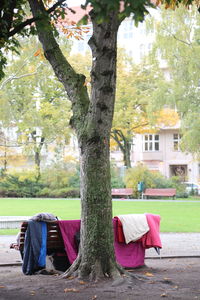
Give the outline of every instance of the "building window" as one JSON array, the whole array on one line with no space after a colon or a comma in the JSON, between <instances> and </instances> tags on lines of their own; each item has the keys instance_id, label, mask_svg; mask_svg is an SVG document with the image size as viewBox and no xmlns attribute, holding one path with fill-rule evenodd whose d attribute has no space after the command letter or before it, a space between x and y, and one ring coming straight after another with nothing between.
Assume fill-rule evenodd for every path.
<instances>
[{"instance_id":1,"label":"building window","mask_svg":"<svg viewBox=\"0 0 200 300\"><path fill-rule=\"evenodd\" d=\"M177 133L175 134L173 134L173 147L174 151L180 151L180 147L181 135Z\"/></svg>"},{"instance_id":2,"label":"building window","mask_svg":"<svg viewBox=\"0 0 200 300\"><path fill-rule=\"evenodd\" d=\"M148 135L144 135L144 151L159 151L159 135L157 134L146 134Z\"/></svg>"}]
</instances>

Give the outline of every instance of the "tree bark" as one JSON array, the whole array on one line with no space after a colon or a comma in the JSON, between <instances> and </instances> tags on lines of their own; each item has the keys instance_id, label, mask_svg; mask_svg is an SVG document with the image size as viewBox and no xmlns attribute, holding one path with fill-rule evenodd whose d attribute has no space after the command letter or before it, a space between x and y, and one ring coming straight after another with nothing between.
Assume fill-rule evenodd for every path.
<instances>
[{"instance_id":1,"label":"tree bark","mask_svg":"<svg viewBox=\"0 0 200 300\"><path fill-rule=\"evenodd\" d=\"M112 204L110 178L110 159L109 155L110 143L110 133L112 122L114 107L115 92L116 72L116 46L118 23L117 19L114 13L110 15L110 21L104 24L96 24L94 11L90 15L93 25L93 35L90 40L89 44L92 50L93 63L91 73L91 83L92 87L90 104L87 117L87 128L84 134L79 141L81 150L81 186L82 214L81 219L82 223L81 234L82 238L81 249L81 253L82 257L79 269L79 273L81 277L86 277L90 274L93 277L106 275L112 277L116 270L113 243L112 212Z\"/></svg>"},{"instance_id":2,"label":"tree bark","mask_svg":"<svg viewBox=\"0 0 200 300\"><path fill-rule=\"evenodd\" d=\"M79 278L90 279L96 279L101 276L112 277L119 275L118 267L115 260L113 241L112 212L112 204L110 178L110 167L109 148L110 134L112 123L114 107L116 79L117 32L119 25L116 12L109 13L109 21L97 24L95 20L95 14L92 10L91 17L93 28L93 34L89 42L92 52L93 62L91 74L91 97L89 98L86 87L84 83L85 79L84 75L76 74L62 53L53 36L52 29L47 18L37 22L36 23L39 38L43 46L45 56L49 61L52 66L57 77L63 84L72 103L73 117L71 122L76 131L80 150L81 170L81 240L78 258L64 276L68 276L73 272L78 271ZM38 16L38 14L45 13L42 1L29 0L29 1L34 18Z\"/></svg>"}]
</instances>

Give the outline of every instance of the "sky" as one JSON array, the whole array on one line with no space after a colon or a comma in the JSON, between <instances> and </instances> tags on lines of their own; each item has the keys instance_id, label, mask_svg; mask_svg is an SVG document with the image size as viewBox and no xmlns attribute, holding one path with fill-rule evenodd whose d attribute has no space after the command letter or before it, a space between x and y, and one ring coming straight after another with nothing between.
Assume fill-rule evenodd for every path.
<instances>
[{"instance_id":1,"label":"sky","mask_svg":"<svg viewBox=\"0 0 200 300\"><path fill-rule=\"evenodd\" d=\"M74 6L80 6L78 5L83 4L86 2L83 0L68 0L67 3L69 7Z\"/></svg>"}]
</instances>

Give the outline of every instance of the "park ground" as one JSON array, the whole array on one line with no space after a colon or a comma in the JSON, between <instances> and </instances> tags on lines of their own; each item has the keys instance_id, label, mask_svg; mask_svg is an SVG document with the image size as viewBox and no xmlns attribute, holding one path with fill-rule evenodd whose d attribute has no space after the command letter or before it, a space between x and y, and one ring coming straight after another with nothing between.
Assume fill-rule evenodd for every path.
<instances>
[{"instance_id":1,"label":"park ground","mask_svg":"<svg viewBox=\"0 0 200 300\"><path fill-rule=\"evenodd\" d=\"M57 299L82 300L110 300L114 299L119 300L155 300L164 298L169 299L178 299L183 300L200 299L200 287L199 283L200 273L200 233L161 233L161 237L163 248L161 251L161 259L152 248L146 251L145 267L129 270L129 275L138 275L143 276L136 279L131 276L126 276L114 282L108 280L95 283L88 283L73 279L69 280L61 278L59 275L40 275L24 276L21 270L19 252L14 250L10 250L8 246L11 241L13 241L14 237L8 236L0 236L0 300L30 300L31 298L37 300L53 300Z\"/></svg>"},{"instance_id":2,"label":"park ground","mask_svg":"<svg viewBox=\"0 0 200 300\"><path fill-rule=\"evenodd\" d=\"M107 280L94 283L87 283L83 281L79 281L74 279L67 280L55 275L40 275L26 276L22 274L20 266L8 266L0 267L0 300L28 300L32 299L43 300L67 299L72 300L109 300L113 299L120 300L131 300L135 299L144 300L153 300L165 298L168 299L178 299L183 300L200 299L200 287L199 283L200 273L200 258L194 257L188 258L178 258L146 259L145 266L134 270L129 270L129 275L139 275L138 279L132 276L125 276L113 282Z\"/></svg>"}]
</instances>

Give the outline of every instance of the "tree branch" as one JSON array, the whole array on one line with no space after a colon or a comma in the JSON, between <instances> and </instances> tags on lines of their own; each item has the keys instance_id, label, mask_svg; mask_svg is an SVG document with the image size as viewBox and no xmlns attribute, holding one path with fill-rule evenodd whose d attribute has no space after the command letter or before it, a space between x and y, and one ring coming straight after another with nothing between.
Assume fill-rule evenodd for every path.
<instances>
[{"instance_id":1,"label":"tree branch","mask_svg":"<svg viewBox=\"0 0 200 300\"><path fill-rule=\"evenodd\" d=\"M10 37L21 31L22 29L28 25L31 25L32 23L42 19L41 17L35 17L28 19L17 26L12 30L8 33L8 37ZM52 7L47 10L48 15L49 14L51 13L59 6L64 2L67 0L59 0L59 1L52 6Z\"/></svg>"},{"instance_id":2,"label":"tree branch","mask_svg":"<svg viewBox=\"0 0 200 300\"><path fill-rule=\"evenodd\" d=\"M37 69L38 71L39 66L37 66L36 71L32 73L27 74L23 74L18 76L17 75L23 68L27 63L29 59L30 58L27 58L22 65L18 71L10 77L8 78L3 82L2 83L0 86L0 89L4 89L3 88L8 82L13 80L14 79L19 79L24 77L31 76L37 74Z\"/></svg>"},{"instance_id":3,"label":"tree branch","mask_svg":"<svg viewBox=\"0 0 200 300\"><path fill-rule=\"evenodd\" d=\"M173 36L175 40L176 38L176 40L185 44L189 46L191 46L191 43L190 43L178 38L173 34L172 36Z\"/></svg>"},{"instance_id":4,"label":"tree branch","mask_svg":"<svg viewBox=\"0 0 200 300\"><path fill-rule=\"evenodd\" d=\"M123 135L119 134L122 132L116 129L115 129L111 131L111 137L115 140L123 154L125 151L125 147L124 147L122 142L120 141L118 137L120 137L124 143Z\"/></svg>"},{"instance_id":5,"label":"tree branch","mask_svg":"<svg viewBox=\"0 0 200 300\"><path fill-rule=\"evenodd\" d=\"M145 122L147 123L140 124L131 128L131 130L135 130L136 129L144 126L149 125L149 122Z\"/></svg>"},{"instance_id":6,"label":"tree branch","mask_svg":"<svg viewBox=\"0 0 200 300\"><path fill-rule=\"evenodd\" d=\"M72 126L74 127L79 126L83 128L84 121L88 110L89 102L89 98L85 84L85 76L81 74L77 74L64 56L53 34L53 30L46 10L42 1L29 0L30 7L34 18L41 16L45 16L41 19L36 21L36 27L38 32L38 36L41 43L43 47L45 57L49 62L54 70L55 74L59 80L63 85L68 95L69 99L72 103L73 114Z\"/></svg>"},{"instance_id":7,"label":"tree branch","mask_svg":"<svg viewBox=\"0 0 200 300\"><path fill-rule=\"evenodd\" d=\"M19 79L30 76L37 74L37 72L32 72L34 73L29 73L18 76L15 76L15 75L11 77L4 81L0 87L1 90L4 86L5 85L9 82L16 79Z\"/></svg>"}]
</instances>

